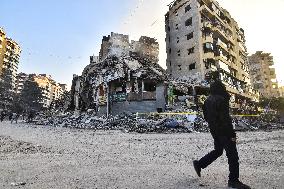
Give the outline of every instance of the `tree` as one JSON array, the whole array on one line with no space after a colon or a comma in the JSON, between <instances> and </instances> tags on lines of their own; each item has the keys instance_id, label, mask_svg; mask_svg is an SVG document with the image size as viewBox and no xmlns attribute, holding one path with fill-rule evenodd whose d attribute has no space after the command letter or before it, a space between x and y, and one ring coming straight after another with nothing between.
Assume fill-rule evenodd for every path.
<instances>
[{"instance_id":1,"label":"tree","mask_svg":"<svg viewBox=\"0 0 284 189\"><path fill-rule=\"evenodd\" d=\"M25 81L24 85L19 97L19 102L26 111L29 111L34 110L38 111L42 110L43 106L42 102L43 98L41 89L40 88L37 83L30 78L29 79Z\"/></svg>"},{"instance_id":2,"label":"tree","mask_svg":"<svg viewBox=\"0 0 284 189\"><path fill-rule=\"evenodd\" d=\"M12 83L12 74L10 70L5 69L0 77L0 109L10 109L13 101L14 93Z\"/></svg>"}]
</instances>

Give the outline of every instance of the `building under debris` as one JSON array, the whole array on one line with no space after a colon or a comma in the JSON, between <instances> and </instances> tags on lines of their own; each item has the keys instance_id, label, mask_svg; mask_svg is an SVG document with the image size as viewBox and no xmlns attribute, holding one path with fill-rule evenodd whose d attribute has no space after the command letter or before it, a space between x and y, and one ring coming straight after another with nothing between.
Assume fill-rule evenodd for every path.
<instances>
[{"instance_id":1,"label":"building under debris","mask_svg":"<svg viewBox=\"0 0 284 189\"><path fill-rule=\"evenodd\" d=\"M232 97L232 103L233 107L239 108L241 104L247 101L258 101L259 95L257 91L252 88L250 81L247 52L244 30L238 26L237 22L232 18L228 11L224 9L214 0L175 0L169 6L169 10L165 16L165 21L167 60L167 71L171 78L184 80L189 79L193 79L202 82L205 78L207 74L213 71L218 71L220 74L220 78L226 86Z\"/></svg>"},{"instance_id":2,"label":"building under debris","mask_svg":"<svg viewBox=\"0 0 284 189\"><path fill-rule=\"evenodd\" d=\"M90 64L86 66L81 76L74 75L71 90L72 99L70 108L76 110L80 110L95 109L98 114L118 114L122 112L143 112L164 111L166 104L166 87L165 83L166 77L166 73L164 69L158 65L158 58L159 46L155 39L143 36L137 41L129 41L128 35L112 33L110 36L104 36L102 42L99 57L93 56L90 57Z\"/></svg>"}]
</instances>

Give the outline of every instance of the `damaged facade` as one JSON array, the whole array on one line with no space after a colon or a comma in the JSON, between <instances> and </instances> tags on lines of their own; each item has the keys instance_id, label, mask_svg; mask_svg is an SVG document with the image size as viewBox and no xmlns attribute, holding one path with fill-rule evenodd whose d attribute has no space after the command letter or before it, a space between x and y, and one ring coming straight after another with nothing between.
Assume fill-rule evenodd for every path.
<instances>
[{"instance_id":1,"label":"damaged facade","mask_svg":"<svg viewBox=\"0 0 284 189\"><path fill-rule=\"evenodd\" d=\"M250 81L247 53L245 42L244 30L238 27L237 23L225 9L221 8L215 0L176 0L169 5L169 10L165 16L166 43L167 51L167 71L171 78L184 80L191 79L197 80L200 84L207 74L213 71L219 71L221 79L232 96L232 105L237 108L245 101L258 101L259 95L257 91L252 88Z\"/></svg>"},{"instance_id":2,"label":"damaged facade","mask_svg":"<svg viewBox=\"0 0 284 189\"><path fill-rule=\"evenodd\" d=\"M111 35L103 38L99 57L93 56L90 59L90 63L84 70L81 76L74 75L72 84L71 93L72 99L71 108L77 110L95 109L98 114L118 114L122 112L143 112L164 111L166 103L166 88L164 82L166 78L165 70L158 65L158 53L159 51L158 44L155 39L143 36L137 41L129 41L128 35L111 33Z\"/></svg>"},{"instance_id":3,"label":"damaged facade","mask_svg":"<svg viewBox=\"0 0 284 189\"><path fill-rule=\"evenodd\" d=\"M277 80L276 81L276 76L273 59L273 56L270 55L270 53L265 53L261 51L257 51L256 53L250 56L249 57L250 70L252 83L254 84L254 88L259 91L261 96L264 97L279 97L280 93Z\"/></svg>"}]
</instances>

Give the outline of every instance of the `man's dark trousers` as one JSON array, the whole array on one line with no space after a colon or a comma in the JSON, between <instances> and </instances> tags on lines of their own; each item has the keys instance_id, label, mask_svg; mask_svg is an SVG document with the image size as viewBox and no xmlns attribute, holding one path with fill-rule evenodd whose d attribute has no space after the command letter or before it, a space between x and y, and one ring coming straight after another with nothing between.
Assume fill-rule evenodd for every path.
<instances>
[{"instance_id":1,"label":"man's dark trousers","mask_svg":"<svg viewBox=\"0 0 284 189\"><path fill-rule=\"evenodd\" d=\"M203 169L205 168L223 154L223 150L225 149L227 158L228 158L229 170L230 174L229 175L229 181L237 181L239 177L239 164L238 159L239 161L238 153L236 145L236 142L231 139L230 137L226 136L213 136L214 140L214 150L209 153L203 157L199 160L199 166Z\"/></svg>"}]
</instances>

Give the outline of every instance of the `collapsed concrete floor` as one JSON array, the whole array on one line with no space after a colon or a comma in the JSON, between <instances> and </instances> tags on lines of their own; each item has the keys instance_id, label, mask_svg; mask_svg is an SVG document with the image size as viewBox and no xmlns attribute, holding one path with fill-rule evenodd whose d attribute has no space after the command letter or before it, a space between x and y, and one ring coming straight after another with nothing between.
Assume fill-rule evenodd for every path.
<instances>
[{"instance_id":1,"label":"collapsed concrete floor","mask_svg":"<svg viewBox=\"0 0 284 189\"><path fill-rule=\"evenodd\" d=\"M202 188L206 189L219 188L225 188L227 183L228 166L225 154L208 168L202 172L202 178L197 177L192 166L192 160L200 157L213 148L213 142L209 133L185 133L163 134L148 134L126 133L118 131L100 131L29 125L25 124L11 124L7 121L0 123L0 176L0 188L10 189L15 188L31 189L46 188L62 189L89 188L147 188L152 189L156 188L181 189L189 188L193 189ZM284 130L268 132L245 132L237 133L239 138L238 147L240 158L240 179L254 188L262 189L271 188L281 188L284 184L283 173L284 167L283 149L284 141ZM22 186L15 187L18 184Z\"/></svg>"}]
</instances>

